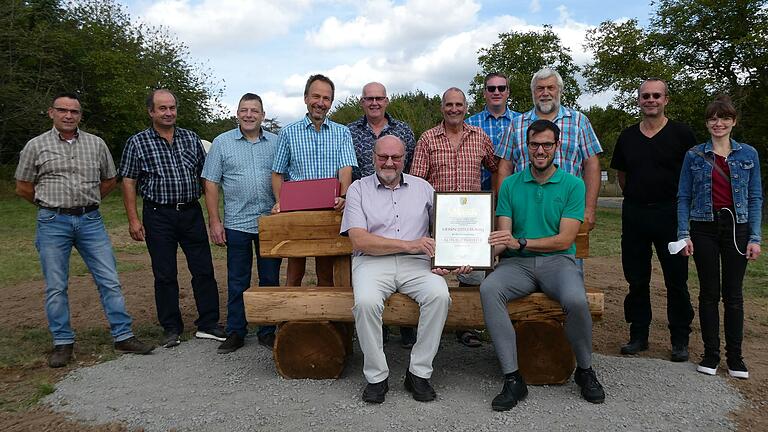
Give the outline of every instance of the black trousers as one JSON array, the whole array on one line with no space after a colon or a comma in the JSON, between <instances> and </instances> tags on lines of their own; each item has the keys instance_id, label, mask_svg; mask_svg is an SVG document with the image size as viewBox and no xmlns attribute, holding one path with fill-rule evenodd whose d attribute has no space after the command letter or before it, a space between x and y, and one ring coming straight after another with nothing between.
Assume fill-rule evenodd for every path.
<instances>
[{"instance_id":1,"label":"black trousers","mask_svg":"<svg viewBox=\"0 0 768 432\"><path fill-rule=\"evenodd\" d=\"M207 330L217 326L219 319L219 300L217 284L215 279L209 242L201 209L199 204L180 210L161 207L145 202L143 208L143 221L146 242L151 258L154 277L155 298L158 318L160 324L166 332L182 333L184 327L179 306L179 287L177 277L177 250L180 245L186 259L188 268L192 276L191 283L199 317L195 322L198 329Z\"/></svg>"},{"instance_id":2,"label":"black trousers","mask_svg":"<svg viewBox=\"0 0 768 432\"><path fill-rule=\"evenodd\" d=\"M740 359L742 354L743 326L744 315L743 306L743 288L742 284L747 265L747 258L738 252L734 244L733 220L727 212L721 211L712 222L700 222L692 221L690 231L694 249L693 255L698 274L700 286L699 303L699 317L705 350L705 354L719 358L720 349L719 328L719 302L722 293L726 358L731 359ZM735 224L735 243L742 252L746 252L749 235L748 223Z\"/></svg>"},{"instance_id":3,"label":"black trousers","mask_svg":"<svg viewBox=\"0 0 768 432\"><path fill-rule=\"evenodd\" d=\"M645 205L624 200L622 210L622 262L624 274L629 286L629 292L625 298L624 305L625 319L630 325L630 340L647 339L652 318L652 312L650 298L651 262L654 246L662 268L667 294L667 316L672 345L687 345L691 330L690 325L694 316L687 285L688 269L688 257L668 254L667 242L676 241L677 227L676 202Z\"/></svg>"}]
</instances>

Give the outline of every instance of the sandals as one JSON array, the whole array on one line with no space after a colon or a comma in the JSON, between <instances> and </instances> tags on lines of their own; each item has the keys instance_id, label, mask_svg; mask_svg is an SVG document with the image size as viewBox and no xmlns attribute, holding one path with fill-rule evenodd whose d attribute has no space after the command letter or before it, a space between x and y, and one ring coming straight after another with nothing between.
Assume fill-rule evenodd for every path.
<instances>
[{"instance_id":1,"label":"sandals","mask_svg":"<svg viewBox=\"0 0 768 432\"><path fill-rule=\"evenodd\" d=\"M482 346L482 342L480 336L478 332L474 330L460 330L456 332L457 339L460 343L467 347L476 348Z\"/></svg>"}]
</instances>

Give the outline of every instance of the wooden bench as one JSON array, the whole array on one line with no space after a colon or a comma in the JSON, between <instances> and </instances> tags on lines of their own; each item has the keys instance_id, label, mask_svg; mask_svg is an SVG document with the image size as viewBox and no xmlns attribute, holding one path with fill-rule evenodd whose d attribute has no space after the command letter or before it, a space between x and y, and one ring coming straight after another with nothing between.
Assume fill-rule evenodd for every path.
<instances>
[{"instance_id":1,"label":"wooden bench","mask_svg":"<svg viewBox=\"0 0 768 432\"><path fill-rule=\"evenodd\" d=\"M308 211L265 216L259 222L261 256L277 257L336 256L334 263L334 287L253 287L244 293L247 321L253 324L279 324L273 352L277 370L285 378L337 378L342 373L347 358L351 352L354 318L352 314L353 298L350 267L351 244L347 238L338 235L342 214L332 211ZM563 384L575 369L575 359L563 329L564 314L558 303L538 292L510 303L508 309L516 329L520 370L529 384ZM446 328L485 328L478 288L450 287L452 302L446 322ZM386 301L383 320L386 325L417 326L419 313L418 305L406 295L395 293ZM600 320L604 309L604 294L599 290L587 289L587 298L593 319ZM588 233L584 232L577 237L577 256L586 256L588 251Z\"/></svg>"}]
</instances>

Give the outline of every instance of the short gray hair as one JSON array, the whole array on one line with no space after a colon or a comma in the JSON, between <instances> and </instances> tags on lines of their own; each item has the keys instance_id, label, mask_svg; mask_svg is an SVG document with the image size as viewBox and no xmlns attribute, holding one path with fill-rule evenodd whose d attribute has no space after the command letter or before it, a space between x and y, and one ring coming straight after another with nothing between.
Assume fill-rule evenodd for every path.
<instances>
[{"instance_id":1,"label":"short gray hair","mask_svg":"<svg viewBox=\"0 0 768 432\"><path fill-rule=\"evenodd\" d=\"M560 74L554 69L550 68L542 68L533 75L531 82L531 92L533 93L537 82L540 80L544 80L553 76L556 77L557 83L561 93L564 87L564 83L562 78Z\"/></svg>"}]
</instances>

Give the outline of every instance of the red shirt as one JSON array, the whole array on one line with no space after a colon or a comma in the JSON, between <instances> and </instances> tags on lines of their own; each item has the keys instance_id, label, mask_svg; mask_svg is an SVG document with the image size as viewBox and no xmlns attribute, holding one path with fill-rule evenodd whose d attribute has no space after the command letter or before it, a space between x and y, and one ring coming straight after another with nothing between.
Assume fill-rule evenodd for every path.
<instances>
[{"instance_id":1,"label":"red shirt","mask_svg":"<svg viewBox=\"0 0 768 432\"><path fill-rule=\"evenodd\" d=\"M494 148L490 139L481 128L464 124L460 146L454 148L447 136L442 122L435 127L424 132L417 143L411 168L410 174L424 178L439 192L462 191L481 191L481 166L485 166L488 171L496 173L497 169L497 163L494 156Z\"/></svg>"},{"instance_id":2,"label":"red shirt","mask_svg":"<svg viewBox=\"0 0 768 432\"><path fill-rule=\"evenodd\" d=\"M714 210L719 210L723 208L733 208L733 199L730 181L730 170L726 158L716 154L714 155L716 165L723 171L728 178L726 179L716 168L712 167L712 198Z\"/></svg>"}]
</instances>

